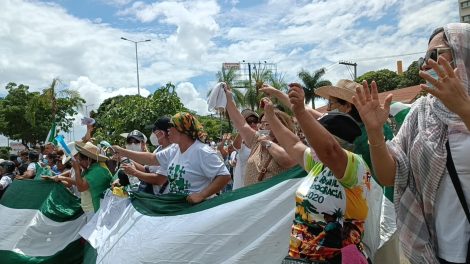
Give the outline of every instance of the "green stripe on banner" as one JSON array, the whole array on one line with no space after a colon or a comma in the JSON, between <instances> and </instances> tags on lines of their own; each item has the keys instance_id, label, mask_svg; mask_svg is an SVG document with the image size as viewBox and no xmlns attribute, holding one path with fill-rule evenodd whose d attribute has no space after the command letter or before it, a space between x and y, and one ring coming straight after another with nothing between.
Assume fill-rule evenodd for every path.
<instances>
[{"instance_id":1,"label":"green stripe on banner","mask_svg":"<svg viewBox=\"0 0 470 264\"><path fill-rule=\"evenodd\" d=\"M78 264L83 262L83 250L85 242L81 240L77 240L70 244L62 250L51 256L37 257L28 256L10 251L0 250L0 254L1 258L0 263L5 264L19 264L23 263L34 264L38 263L51 264Z\"/></svg>"},{"instance_id":2,"label":"green stripe on banner","mask_svg":"<svg viewBox=\"0 0 470 264\"><path fill-rule=\"evenodd\" d=\"M298 166L262 182L230 192L224 193L218 196L196 205L190 205L186 200L186 195L169 194L157 196L141 193L135 193L131 194L132 204L137 211L142 214L152 216L169 216L187 214L198 212L223 204L247 197L256 194L272 187L286 180L297 178L302 178L308 174L299 166Z\"/></svg>"},{"instance_id":3,"label":"green stripe on banner","mask_svg":"<svg viewBox=\"0 0 470 264\"><path fill-rule=\"evenodd\" d=\"M70 221L76 219L83 214L80 204L80 199L76 197L69 191L62 184L50 181L20 180L15 180L9 187L4 194L0 202L4 206L15 209L32 209L41 211L45 216L54 221L61 222ZM25 198L26 193L28 198L26 200Z\"/></svg>"}]
</instances>

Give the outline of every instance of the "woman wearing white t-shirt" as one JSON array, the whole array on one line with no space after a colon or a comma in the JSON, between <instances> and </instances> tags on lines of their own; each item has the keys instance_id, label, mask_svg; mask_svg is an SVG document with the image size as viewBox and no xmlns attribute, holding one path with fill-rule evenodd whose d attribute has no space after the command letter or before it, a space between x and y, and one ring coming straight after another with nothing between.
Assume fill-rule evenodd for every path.
<instances>
[{"instance_id":1,"label":"woman wearing white t-shirt","mask_svg":"<svg viewBox=\"0 0 470 264\"><path fill-rule=\"evenodd\" d=\"M126 156L142 164L151 165L158 165L167 168L167 177L162 176L165 180L168 179L168 192L173 193L188 194L187 200L191 203L198 203L221 191L231 179L230 174L222 160L218 157L216 152L210 147L203 143L206 135L203 130L203 127L195 117L188 113L182 112L174 115L171 119L171 127L168 131L169 138L175 145L155 154L142 152L136 152L124 149L118 146L114 146L115 151L120 155Z\"/></svg>"}]
</instances>

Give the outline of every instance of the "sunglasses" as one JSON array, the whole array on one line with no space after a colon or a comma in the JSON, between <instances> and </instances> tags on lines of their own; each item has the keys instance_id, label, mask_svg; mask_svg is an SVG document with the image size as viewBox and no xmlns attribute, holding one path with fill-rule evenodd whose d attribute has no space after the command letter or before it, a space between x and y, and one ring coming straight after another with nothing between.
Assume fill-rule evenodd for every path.
<instances>
[{"instance_id":1,"label":"sunglasses","mask_svg":"<svg viewBox=\"0 0 470 264\"><path fill-rule=\"evenodd\" d=\"M443 47L441 48L437 48L427 51L424 58L419 58L418 63L419 70L420 69L422 69L426 64L429 59L431 59L435 61L437 61L438 57L442 54L451 51L451 48L449 47Z\"/></svg>"}]
</instances>

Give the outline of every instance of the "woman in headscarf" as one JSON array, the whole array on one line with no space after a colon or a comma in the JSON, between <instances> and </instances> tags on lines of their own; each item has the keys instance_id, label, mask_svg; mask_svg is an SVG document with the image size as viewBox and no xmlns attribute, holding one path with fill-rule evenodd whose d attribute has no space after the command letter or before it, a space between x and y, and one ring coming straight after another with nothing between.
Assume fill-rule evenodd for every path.
<instances>
[{"instance_id":1,"label":"woman in headscarf","mask_svg":"<svg viewBox=\"0 0 470 264\"><path fill-rule=\"evenodd\" d=\"M400 130L393 140L387 144L384 142L382 127L388 117L392 95L387 96L384 106L379 105L376 83L372 82L370 91L367 82L363 83L363 91L358 89L354 102L366 127L369 136L371 156L376 175L383 185L395 186L394 200L397 216L397 222L402 249L412 263L469 263L468 244L470 236L470 223L462 207L470 203L470 82L470 24L454 23L434 31L430 38L426 55L419 75L428 82L420 86L429 94L417 100L413 105ZM456 188L459 184L462 188L463 200L459 199ZM449 172L452 167L450 160L455 165L456 173ZM456 185L452 182L451 175L456 175Z\"/></svg>"},{"instance_id":2,"label":"woman in headscarf","mask_svg":"<svg viewBox=\"0 0 470 264\"><path fill-rule=\"evenodd\" d=\"M262 113L260 117L260 123L258 132L249 125L242 114L238 110L234 102L231 90L225 84L225 91L227 99L227 111L235 127L238 131L247 147L251 149L246 165L244 180L244 186L248 186L272 177L281 173L294 166L296 163L281 146L277 144L277 140L274 134L270 129L270 125ZM282 123L292 131L294 131L294 125L291 117L285 113L276 109L275 114ZM260 133L262 131L265 133Z\"/></svg>"},{"instance_id":3,"label":"woman in headscarf","mask_svg":"<svg viewBox=\"0 0 470 264\"><path fill-rule=\"evenodd\" d=\"M230 174L222 160L218 157L216 152L207 145L203 143L207 135L199 121L190 113L181 112L174 115L171 119L168 134L169 139L174 145L156 153L138 152L124 149L118 146L113 147L119 154L127 157L141 164L150 165L156 165L167 169L166 173L166 177L162 175L162 183L168 179L168 189L169 193L177 193L187 195L187 200L191 203L199 203L219 192L224 188L231 179Z\"/></svg>"}]
</instances>

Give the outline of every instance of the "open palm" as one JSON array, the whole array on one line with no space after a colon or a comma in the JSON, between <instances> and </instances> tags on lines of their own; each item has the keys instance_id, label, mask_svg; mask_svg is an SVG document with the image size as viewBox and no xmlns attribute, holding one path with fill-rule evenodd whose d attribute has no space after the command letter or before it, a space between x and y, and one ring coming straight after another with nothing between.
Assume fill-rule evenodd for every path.
<instances>
[{"instance_id":1,"label":"open palm","mask_svg":"<svg viewBox=\"0 0 470 264\"><path fill-rule=\"evenodd\" d=\"M356 89L356 96L353 97L353 102L360 115L363 122L368 130L374 130L381 129L385 123L388 118L390 110L390 106L392 98L392 94L388 95L383 106L381 106L378 96L378 88L374 80L371 84L370 90L367 82L368 81L363 81L363 89Z\"/></svg>"}]
</instances>

